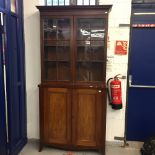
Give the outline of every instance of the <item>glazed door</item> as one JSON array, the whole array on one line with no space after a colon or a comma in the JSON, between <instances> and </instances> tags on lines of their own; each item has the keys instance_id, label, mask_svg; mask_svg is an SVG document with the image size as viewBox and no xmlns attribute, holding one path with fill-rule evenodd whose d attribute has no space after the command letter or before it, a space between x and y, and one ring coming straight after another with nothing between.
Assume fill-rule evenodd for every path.
<instances>
[{"instance_id":1,"label":"glazed door","mask_svg":"<svg viewBox=\"0 0 155 155\"><path fill-rule=\"evenodd\" d=\"M91 83L95 83L100 82L102 85L102 83L105 79L105 70L106 62L105 64L106 52L105 48L106 28L106 20L102 17L100 17L96 18L92 16L93 17L74 17L74 35L76 36L75 45L75 79L74 77L76 85L77 84L82 83L89 83L91 86Z\"/></svg>"},{"instance_id":2,"label":"glazed door","mask_svg":"<svg viewBox=\"0 0 155 155\"><path fill-rule=\"evenodd\" d=\"M5 100L4 82L4 78L3 63L4 63L3 60L3 50L2 35L3 32L2 23L0 23L0 154L5 155L7 154L7 143L6 128L6 121ZM1 13L0 16L2 15Z\"/></svg>"},{"instance_id":3,"label":"glazed door","mask_svg":"<svg viewBox=\"0 0 155 155\"><path fill-rule=\"evenodd\" d=\"M155 39L155 27L150 25L151 24L155 25L154 24L155 15L140 15L138 16L134 16L133 23L134 22L132 30L131 41L131 51L129 67L129 85L128 104L128 108L127 131L127 140L142 141L143 141L150 137L155 135L155 101L154 97L155 91ZM143 10L146 12L149 10Z\"/></svg>"},{"instance_id":4,"label":"glazed door","mask_svg":"<svg viewBox=\"0 0 155 155\"><path fill-rule=\"evenodd\" d=\"M63 17L63 18L59 16L59 17L52 16L50 17L41 19L41 25L44 31L43 32L42 37L43 35L42 42L43 42L42 49L43 50L42 55L42 81L51 82L69 82L69 84L72 80L72 53L74 52L71 52L72 48L72 22L72 18L67 16Z\"/></svg>"}]
</instances>

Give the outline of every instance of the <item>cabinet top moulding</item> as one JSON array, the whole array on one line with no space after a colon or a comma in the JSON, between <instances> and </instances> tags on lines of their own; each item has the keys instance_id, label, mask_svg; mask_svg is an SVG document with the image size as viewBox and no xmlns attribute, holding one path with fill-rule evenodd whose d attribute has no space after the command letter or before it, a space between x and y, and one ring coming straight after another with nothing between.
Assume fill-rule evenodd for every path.
<instances>
[{"instance_id":1,"label":"cabinet top moulding","mask_svg":"<svg viewBox=\"0 0 155 155\"><path fill-rule=\"evenodd\" d=\"M94 15L99 14L97 15L102 14L100 15L106 14L104 15L108 14L112 7L112 5L104 5L90 6L84 5L86 6L82 6L78 5L80 6L36 6L39 10L41 13L41 15L44 15L44 12L47 16L49 12L49 15L51 15L51 11L53 16L55 11L56 13L56 15L62 14L62 12L65 12L65 15L83 15L85 13L88 15Z\"/></svg>"}]
</instances>

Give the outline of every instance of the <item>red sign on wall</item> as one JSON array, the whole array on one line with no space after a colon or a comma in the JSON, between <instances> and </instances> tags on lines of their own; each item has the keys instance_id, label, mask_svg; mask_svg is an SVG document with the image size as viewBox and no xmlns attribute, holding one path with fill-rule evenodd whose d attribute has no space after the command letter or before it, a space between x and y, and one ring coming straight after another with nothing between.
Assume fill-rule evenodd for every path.
<instances>
[{"instance_id":1,"label":"red sign on wall","mask_svg":"<svg viewBox=\"0 0 155 155\"><path fill-rule=\"evenodd\" d=\"M124 55L128 54L127 53L128 43L128 41L116 41L115 52L115 54Z\"/></svg>"}]
</instances>

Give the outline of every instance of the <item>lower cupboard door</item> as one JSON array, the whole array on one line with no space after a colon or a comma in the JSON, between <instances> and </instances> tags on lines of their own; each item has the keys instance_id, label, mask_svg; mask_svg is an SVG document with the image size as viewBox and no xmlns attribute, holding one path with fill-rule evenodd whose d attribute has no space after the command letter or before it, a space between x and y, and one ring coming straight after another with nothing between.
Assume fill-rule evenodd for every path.
<instances>
[{"instance_id":1,"label":"lower cupboard door","mask_svg":"<svg viewBox=\"0 0 155 155\"><path fill-rule=\"evenodd\" d=\"M71 94L69 89L63 88L44 88L44 100L42 104L44 105L44 110L43 108L44 114L44 121L43 138L45 143L65 145L67 144L67 145L71 143Z\"/></svg>"},{"instance_id":2,"label":"lower cupboard door","mask_svg":"<svg viewBox=\"0 0 155 155\"><path fill-rule=\"evenodd\" d=\"M95 89L76 89L74 92L74 96L73 111L72 116L73 114L73 141L75 146L80 147L91 148L95 148L99 149L101 141L103 140L101 140L102 134L101 136L102 122L102 117L101 115L103 110L102 103L103 96L101 92ZM103 133L104 136L104 131L102 131Z\"/></svg>"}]
</instances>

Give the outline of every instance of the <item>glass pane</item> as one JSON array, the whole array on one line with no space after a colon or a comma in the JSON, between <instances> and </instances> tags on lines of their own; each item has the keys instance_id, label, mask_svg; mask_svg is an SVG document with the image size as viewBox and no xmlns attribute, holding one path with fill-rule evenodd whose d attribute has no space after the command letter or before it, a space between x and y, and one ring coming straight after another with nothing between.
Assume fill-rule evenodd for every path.
<instances>
[{"instance_id":1,"label":"glass pane","mask_svg":"<svg viewBox=\"0 0 155 155\"><path fill-rule=\"evenodd\" d=\"M45 66L46 70L45 71L45 76L47 77L44 77L48 80L57 80L57 66L56 62L45 62Z\"/></svg>"},{"instance_id":2,"label":"glass pane","mask_svg":"<svg viewBox=\"0 0 155 155\"><path fill-rule=\"evenodd\" d=\"M78 61L85 61L83 60L87 61L85 60L91 60L92 55L90 46L86 47L87 46L80 46L79 48L78 46L77 60Z\"/></svg>"},{"instance_id":3,"label":"glass pane","mask_svg":"<svg viewBox=\"0 0 155 155\"><path fill-rule=\"evenodd\" d=\"M16 0L11 0L11 11L15 13L16 11Z\"/></svg>"},{"instance_id":4,"label":"glass pane","mask_svg":"<svg viewBox=\"0 0 155 155\"><path fill-rule=\"evenodd\" d=\"M90 75L91 77L90 73L91 75L90 70L90 66L91 68L90 63L83 62L79 63L81 62L77 63L77 80L80 81L90 81Z\"/></svg>"},{"instance_id":5,"label":"glass pane","mask_svg":"<svg viewBox=\"0 0 155 155\"><path fill-rule=\"evenodd\" d=\"M77 0L77 5L83 5L83 0Z\"/></svg>"},{"instance_id":6,"label":"glass pane","mask_svg":"<svg viewBox=\"0 0 155 155\"><path fill-rule=\"evenodd\" d=\"M78 19L78 28L85 29L90 29L90 23L91 25L90 20L91 19Z\"/></svg>"},{"instance_id":7,"label":"glass pane","mask_svg":"<svg viewBox=\"0 0 155 155\"><path fill-rule=\"evenodd\" d=\"M57 60L62 61L69 61L70 60L69 55L70 57L69 53L70 51L70 47L58 46L57 49Z\"/></svg>"},{"instance_id":8,"label":"glass pane","mask_svg":"<svg viewBox=\"0 0 155 155\"><path fill-rule=\"evenodd\" d=\"M48 6L52 5L52 0L47 0L46 3L47 1L47 5L50 5Z\"/></svg>"},{"instance_id":9,"label":"glass pane","mask_svg":"<svg viewBox=\"0 0 155 155\"><path fill-rule=\"evenodd\" d=\"M80 28L82 29L78 29L77 39L80 40L90 40L90 38L91 34L90 36L91 33L89 29L84 29Z\"/></svg>"},{"instance_id":10,"label":"glass pane","mask_svg":"<svg viewBox=\"0 0 155 155\"><path fill-rule=\"evenodd\" d=\"M105 32L104 23L104 19L98 18L100 19L93 18L89 18L91 19L78 19L77 22L77 27L78 25L77 32L77 58L76 62L77 76L77 81L103 81L104 66L106 62L104 62L105 58L104 49L104 40Z\"/></svg>"},{"instance_id":11,"label":"glass pane","mask_svg":"<svg viewBox=\"0 0 155 155\"><path fill-rule=\"evenodd\" d=\"M48 19L44 20L44 39L47 40L69 40L70 38L70 20L68 19Z\"/></svg>"},{"instance_id":12,"label":"glass pane","mask_svg":"<svg viewBox=\"0 0 155 155\"><path fill-rule=\"evenodd\" d=\"M45 62L46 72L46 78L47 80L58 81L65 81L70 80L70 63L66 62Z\"/></svg>"},{"instance_id":13,"label":"glass pane","mask_svg":"<svg viewBox=\"0 0 155 155\"><path fill-rule=\"evenodd\" d=\"M64 5L64 0L59 0L59 5Z\"/></svg>"},{"instance_id":14,"label":"glass pane","mask_svg":"<svg viewBox=\"0 0 155 155\"><path fill-rule=\"evenodd\" d=\"M57 38L57 20L55 19L46 19L48 20L44 20L44 39L49 40L56 40Z\"/></svg>"},{"instance_id":15,"label":"glass pane","mask_svg":"<svg viewBox=\"0 0 155 155\"><path fill-rule=\"evenodd\" d=\"M58 40L69 40L70 38L70 30L66 28L62 28L58 30Z\"/></svg>"},{"instance_id":16,"label":"glass pane","mask_svg":"<svg viewBox=\"0 0 155 155\"><path fill-rule=\"evenodd\" d=\"M84 5L89 5L89 0L84 0Z\"/></svg>"},{"instance_id":17,"label":"glass pane","mask_svg":"<svg viewBox=\"0 0 155 155\"><path fill-rule=\"evenodd\" d=\"M65 0L65 5L70 5L70 0Z\"/></svg>"},{"instance_id":18,"label":"glass pane","mask_svg":"<svg viewBox=\"0 0 155 155\"><path fill-rule=\"evenodd\" d=\"M68 19L59 19L57 20L58 32L58 40L69 40L70 38L70 20Z\"/></svg>"},{"instance_id":19,"label":"glass pane","mask_svg":"<svg viewBox=\"0 0 155 155\"><path fill-rule=\"evenodd\" d=\"M53 6L56 5L58 5L58 0L53 0Z\"/></svg>"},{"instance_id":20,"label":"glass pane","mask_svg":"<svg viewBox=\"0 0 155 155\"><path fill-rule=\"evenodd\" d=\"M104 46L90 46L86 47L88 46L83 47L85 46L80 46L79 48L78 46L77 61L85 61L89 60L87 61L93 61L91 62L95 61L99 62L104 60Z\"/></svg>"},{"instance_id":21,"label":"glass pane","mask_svg":"<svg viewBox=\"0 0 155 155\"><path fill-rule=\"evenodd\" d=\"M105 23L106 22L102 19L90 19L89 23L90 22L91 23L91 27L94 28L100 28L104 29Z\"/></svg>"},{"instance_id":22,"label":"glass pane","mask_svg":"<svg viewBox=\"0 0 155 155\"><path fill-rule=\"evenodd\" d=\"M101 41L95 40L97 41L91 41L91 45L94 46L104 46L104 41L105 40Z\"/></svg>"},{"instance_id":23,"label":"glass pane","mask_svg":"<svg viewBox=\"0 0 155 155\"><path fill-rule=\"evenodd\" d=\"M56 60L55 61L57 60L56 47L57 46L45 46L45 50L44 48L45 52L45 60L47 61L54 60L52 61Z\"/></svg>"},{"instance_id":24,"label":"glass pane","mask_svg":"<svg viewBox=\"0 0 155 155\"><path fill-rule=\"evenodd\" d=\"M103 81L104 77L103 76L104 67L103 69L104 64L102 63L95 62L97 63L93 63L92 68L92 75L91 79L92 77L91 81Z\"/></svg>"},{"instance_id":25,"label":"glass pane","mask_svg":"<svg viewBox=\"0 0 155 155\"><path fill-rule=\"evenodd\" d=\"M82 19L78 20L78 27L77 36L78 40L102 40L104 39L105 31L104 25L105 25L104 21L100 19Z\"/></svg>"},{"instance_id":26,"label":"glass pane","mask_svg":"<svg viewBox=\"0 0 155 155\"><path fill-rule=\"evenodd\" d=\"M105 57L104 56L104 46L91 46L91 55L92 61L94 61L98 62L103 61Z\"/></svg>"},{"instance_id":27,"label":"glass pane","mask_svg":"<svg viewBox=\"0 0 155 155\"><path fill-rule=\"evenodd\" d=\"M68 19L57 19L58 23L58 28L66 28L70 29L70 20Z\"/></svg>"},{"instance_id":28,"label":"glass pane","mask_svg":"<svg viewBox=\"0 0 155 155\"><path fill-rule=\"evenodd\" d=\"M58 65L58 80L69 80L70 78L70 64L67 62L59 62Z\"/></svg>"},{"instance_id":29,"label":"glass pane","mask_svg":"<svg viewBox=\"0 0 155 155\"><path fill-rule=\"evenodd\" d=\"M91 81L102 81L103 79L103 63L99 63L95 62L94 63L88 62L79 62L77 65L77 80L80 81L86 81L84 82Z\"/></svg>"},{"instance_id":30,"label":"glass pane","mask_svg":"<svg viewBox=\"0 0 155 155\"><path fill-rule=\"evenodd\" d=\"M91 32L91 40L103 40L105 35L105 30L103 29L92 29Z\"/></svg>"},{"instance_id":31,"label":"glass pane","mask_svg":"<svg viewBox=\"0 0 155 155\"><path fill-rule=\"evenodd\" d=\"M90 40L91 31L90 30L90 24L89 20L85 19L87 20L81 19L79 19L78 22L77 40Z\"/></svg>"},{"instance_id":32,"label":"glass pane","mask_svg":"<svg viewBox=\"0 0 155 155\"><path fill-rule=\"evenodd\" d=\"M105 24L103 20L99 19L94 19L90 22L92 23L91 26L91 40L104 40L105 32L104 24L105 26Z\"/></svg>"},{"instance_id":33,"label":"glass pane","mask_svg":"<svg viewBox=\"0 0 155 155\"><path fill-rule=\"evenodd\" d=\"M90 5L95 5L96 4L96 0L90 0Z\"/></svg>"}]
</instances>

